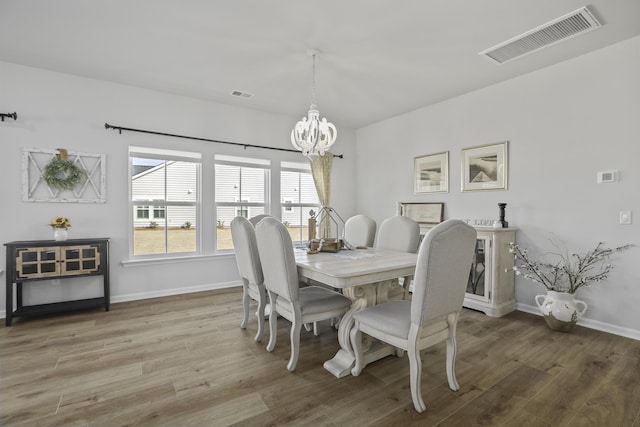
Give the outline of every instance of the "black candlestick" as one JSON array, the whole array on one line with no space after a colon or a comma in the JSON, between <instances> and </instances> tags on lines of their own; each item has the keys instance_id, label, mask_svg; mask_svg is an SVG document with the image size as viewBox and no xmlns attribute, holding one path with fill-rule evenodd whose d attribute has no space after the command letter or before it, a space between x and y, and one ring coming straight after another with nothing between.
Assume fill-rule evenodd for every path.
<instances>
[{"instance_id":1,"label":"black candlestick","mask_svg":"<svg viewBox=\"0 0 640 427\"><path fill-rule=\"evenodd\" d=\"M500 223L502 224L502 228L506 228L508 227L508 223L505 219L505 208L507 204L505 203L498 203L499 209L499 215Z\"/></svg>"}]
</instances>

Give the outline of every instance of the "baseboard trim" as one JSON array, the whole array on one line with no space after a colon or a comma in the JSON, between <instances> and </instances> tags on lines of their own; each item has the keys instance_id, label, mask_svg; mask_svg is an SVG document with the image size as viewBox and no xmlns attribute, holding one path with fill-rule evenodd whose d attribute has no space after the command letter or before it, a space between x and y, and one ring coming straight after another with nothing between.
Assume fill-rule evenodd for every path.
<instances>
[{"instance_id":1,"label":"baseboard trim","mask_svg":"<svg viewBox=\"0 0 640 427\"><path fill-rule=\"evenodd\" d=\"M584 327L604 332L637 340L640 340L640 330L626 328L586 318L583 318L579 320L577 324ZM517 310L537 315L543 317L538 307L519 303L515 304Z\"/></svg>"},{"instance_id":2,"label":"baseboard trim","mask_svg":"<svg viewBox=\"0 0 640 427\"><path fill-rule=\"evenodd\" d=\"M234 281L232 282L227 282L194 286L185 288L178 288L162 290L117 296L111 298L111 304L116 303L141 300L155 298L200 292L212 290L222 289L243 286L239 281Z\"/></svg>"},{"instance_id":3,"label":"baseboard trim","mask_svg":"<svg viewBox=\"0 0 640 427\"><path fill-rule=\"evenodd\" d=\"M237 281L233 281L229 282L207 284L183 288L178 288L131 294L112 297L110 303L115 304L125 302L172 296L213 290L239 287L243 285ZM2 319L6 318L6 310L0 310L0 318Z\"/></svg>"}]
</instances>

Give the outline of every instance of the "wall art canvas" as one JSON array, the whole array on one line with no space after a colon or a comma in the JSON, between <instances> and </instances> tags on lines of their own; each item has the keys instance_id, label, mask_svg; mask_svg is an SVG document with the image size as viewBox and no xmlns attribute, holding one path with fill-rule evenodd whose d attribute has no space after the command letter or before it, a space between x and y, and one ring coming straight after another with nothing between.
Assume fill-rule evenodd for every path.
<instances>
[{"instance_id":1,"label":"wall art canvas","mask_svg":"<svg viewBox=\"0 0 640 427\"><path fill-rule=\"evenodd\" d=\"M401 203L400 209L401 209L400 214L409 218L421 224L437 224L442 222L444 218L444 203Z\"/></svg>"},{"instance_id":2,"label":"wall art canvas","mask_svg":"<svg viewBox=\"0 0 640 427\"><path fill-rule=\"evenodd\" d=\"M449 192L449 176L448 165L449 161L448 152L445 152L421 156L414 159L414 194L444 192Z\"/></svg>"},{"instance_id":3,"label":"wall art canvas","mask_svg":"<svg viewBox=\"0 0 640 427\"><path fill-rule=\"evenodd\" d=\"M462 162L461 171L462 191L494 190L499 189L507 189L508 167L508 142L504 141L499 143L462 149Z\"/></svg>"}]
</instances>

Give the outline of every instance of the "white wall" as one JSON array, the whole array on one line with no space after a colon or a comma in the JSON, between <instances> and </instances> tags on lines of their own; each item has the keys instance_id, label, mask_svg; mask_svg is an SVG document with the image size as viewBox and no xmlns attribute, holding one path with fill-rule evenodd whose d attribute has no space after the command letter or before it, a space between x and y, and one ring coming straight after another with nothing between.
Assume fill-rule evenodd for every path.
<instances>
[{"instance_id":1,"label":"white wall","mask_svg":"<svg viewBox=\"0 0 640 427\"><path fill-rule=\"evenodd\" d=\"M518 227L517 241L535 253L550 250L548 239L552 232L574 251L581 252L592 248L601 240L610 246L633 243L636 247L613 258L614 269L607 282L579 291L576 296L589 304L585 325L640 339L640 273L637 267L640 251L640 75L640 37L626 41L551 67L357 130L357 209L374 217L378 222L395 213L395 201L445 202L445 218L498 219L497 202L507 202L507 219L511 226ZM509 187L507 191L460 192L461 148L509 140ZM448 194L413 195L413 157L448 150L450 154L450 190ZM517 278L516 299L520 308L527 310L535 306L534 296L544 291L539 285ZM597 171L619 170L620 182L613 184L596 184ZM618 225L619 210L632 210L635 216L633 225Z\"/></svg>"},{"instance_id":2,"label":"white wall","mask_svg":"<svg viewBox=\"0 0 640 427\"><path fill-rule=\"evenodd\" d=\"M66 215L72 220L69 238L111 237L111 288L113 302L213 288L239 283L235 260L232 255L222 255L186 262L124 267L121 262L128 259L128 145L147 146L169 149L181 149L203 153L203 194L213 195L213 153L244 154L275 160L301 161L301 154L236 147L211 143L141 134L105 130L104 122L121 126L259 145L290 148L289 136L291 128L299 118L273 114L78 77L0 62L0 112L18 112L18 120L0 121L0 171L2 178L0 189L0 241L52 239L52 231L46 224L56 215ZM107 154L106 204L36 203L23 202L21 194L21 153L23 146ZM332 204L342 213L349 215L355 211L354 131L341 127L334 152L346 157L334 160L333 187L340 186L340 191L333 191ZM64 284L45 282L27 286L25 302L29 304L61 300L73 296L90 297L100 290L100 279L87 285L85 280L74 280ZM203 203L202 227L203 253L213 254L215 225L213 203ZM0 314L4 315L5 295L3 290L0 294ZM5 248L1 247L0 258L5 259ZM273 199L279 200L279 195L272 195Z\"/></svg>"}]
</instances>

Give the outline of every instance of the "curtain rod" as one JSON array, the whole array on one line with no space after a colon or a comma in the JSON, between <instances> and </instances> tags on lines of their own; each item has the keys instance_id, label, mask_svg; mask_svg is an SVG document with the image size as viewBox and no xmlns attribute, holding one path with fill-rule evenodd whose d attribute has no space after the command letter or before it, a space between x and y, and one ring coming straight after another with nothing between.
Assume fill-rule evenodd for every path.
<instances>
[{"instance_id":1,"label":"curtain rod","mask_svg":"<svg viewBox=\"0 0 640 427\"><path fill-rule=\"evenodd\" d=\"M218 143L239 146L244 147L245 151L247 147L282 151L300 153L298 150L273 147L249 144L219 140L197 137L175 134L152 131L140 129L115 126L105 123L105 129L113 129L118 130L121 135L123 130L124 131L136 132L164 136L194 140ZM332 154L334 157L343 158L343 155Z\"/></svg>"}]
</instances>

